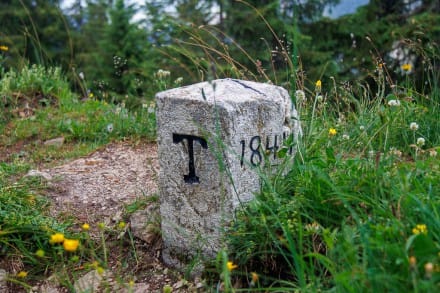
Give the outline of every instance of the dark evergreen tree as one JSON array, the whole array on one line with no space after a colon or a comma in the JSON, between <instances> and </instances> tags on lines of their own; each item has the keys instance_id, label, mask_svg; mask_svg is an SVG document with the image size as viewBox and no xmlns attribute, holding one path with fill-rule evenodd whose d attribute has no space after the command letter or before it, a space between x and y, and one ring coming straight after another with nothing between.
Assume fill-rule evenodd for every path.
<instances>
[{"instance_id":1,"label":"dark evergreen tree","mask_svg":"<svg viewBox=\"0 0 440 293\"><path fill-rule=\"evenodd\" d=\"M99 45L101 56L100 61L101 73L107 80L109 89L119 94L134 93L140 93L140 83L144 75L140 66L145 56L146 49L148 46L147 37L144 30L139 27L138 24L133 22L133 17L136 11L132 5L126 6L123 0L116 0L109 12L110 22L105 31L104 36Z\"/></svg>"},{"instance_id":2,"label":"dark evergreen tree","mask_svg":"<svg viewBox=\"0 0 440 293\"><path fill-rule=\"evenodd\" d=\"M251 70L272 72L272 77L276 78L277 74L286 75L286 69L296 63L296 47L307 41L308 37L299 29L303 24L312 22L322 17L323 10L327 6L336 4L340 0L331 0L323 1L319 0L303 1L278 1L255 0L251 1L232 1L225 3L225 29L228 35L244 49L254 58L261 62L249 62L244 56L240 58L240 62L247 65Z\"/></svg>"}]
</instances>

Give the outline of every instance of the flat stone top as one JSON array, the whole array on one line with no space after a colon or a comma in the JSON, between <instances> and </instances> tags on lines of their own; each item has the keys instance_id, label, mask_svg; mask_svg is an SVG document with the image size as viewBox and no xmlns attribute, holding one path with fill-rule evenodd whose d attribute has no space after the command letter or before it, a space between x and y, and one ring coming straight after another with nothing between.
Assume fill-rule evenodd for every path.
<instances>
[{"instance_id":1,"label":"flat stone top","mask_svg":"<svg viewBox=\"0 0 440 293\"><path fill-rule=\"evenodd\" d=\"M184 99L188 100L203 101L213 105L214 102L221 103L234 104L256 100L266 100L274 102L284 102L288 94L284 88L269 84L226 78L228 79L219 79L208 82L203 82L182 87L168 90L161 92L156 95L156 99L169 98Z\"/></svg>"}]
</instances>

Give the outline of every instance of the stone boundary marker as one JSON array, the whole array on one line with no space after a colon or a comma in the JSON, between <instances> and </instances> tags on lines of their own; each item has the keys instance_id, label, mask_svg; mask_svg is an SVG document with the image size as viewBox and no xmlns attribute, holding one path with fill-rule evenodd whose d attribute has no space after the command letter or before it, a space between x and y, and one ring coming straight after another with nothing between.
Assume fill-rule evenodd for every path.
<instances>
[{"instance_id":1,"label":"stone boundary marker","mask_svg":"<svg viewBox=\"0 0 440 293\"><path fill-rule=\"evenodd\" d=\"M275 164L280 162L279 151L284 147L284 153L291 156L295 155L295 148L290 145L286 147L286 140L296 141L301 131L297 114L285 89L273 85L233 79L220 79L165 91L156 94L157 110L158 155L160 167L159 180L161 226L164 245L163 252L163 260L167 265L178 267L188 263L197 256L214 257L223 245L222 237L224 229L233 216L235 209L243 202L249 201L260 188L260 182L257 170L265 164Z\"/></svg>"}]
</instances>

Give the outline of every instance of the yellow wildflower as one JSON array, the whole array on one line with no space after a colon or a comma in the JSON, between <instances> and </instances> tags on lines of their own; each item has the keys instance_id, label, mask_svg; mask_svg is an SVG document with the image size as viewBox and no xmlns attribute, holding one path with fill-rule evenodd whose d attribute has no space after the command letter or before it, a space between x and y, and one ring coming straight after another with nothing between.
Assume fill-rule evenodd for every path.
<instances>
[{"instance_id":1,"label":"yellow wildflower","mask_svg":"<svg viewBox=\"0 0 440 293\"><path fill-rule=\"evenodd\" d=\"M73 239L65 239L63 245L64 250L69 251L67 252L72 252L76 251L79 245L79 240Z\"/></svg>"},{"instance_id":2,"label":"yellow wildflower","mask_svg":"<svg viewBox=\"0 0 440 293\"><path fill-rule=\"evenodd\" d=\"M103 267L99 266L96 268L96 270L99 275L103 275L105 271L105 269Z\"/></svg>"},{"instance_id":3,"label":"yellow wildflower","mask_svg":"<svg viewBox=\"0 0 440 293\"><path fill-rule=\"evenodd\" d=\"M429 262L424 265L425 272L425 276L428 280L429 279L432 277L432 274L434 270L434 265L430 262Z\"/></svg>"},{"instance_id":4,"label":"yellow wildflower","mask_svg":"<svg viewBox=\"0 0 440 293\"><path fill-rule=\"evenodd\" d=\"M15 275L19 278L24 278L29 274L25 271L21 271Z\"/></svg>"},{"instance_id":5,"label":"yellow wildflower","mask_svg":"<svg viewBox=\"0 0 440 293\"><path fill-rule=\"evenodd\" d=\"M27 200L29 204L34 205L35 203L35 196L33 195L28 195Z\"/></svg>"},{"instance_id":6,"label":"yellow wildflower","mask_svg":"<svg viewBox=\"0 0 440 293\"><path fill-rule=\"evenodd\" d=\"M412 229L413 234L417 235L420 234L425 234L425 236L428 232L427 227L425 224L420 224L416 225L416 227Z\"/></svg>"},{"instance_id":7,"label":"yellow wildflower","mask_svg":"<svg viewBox=\"0 0 440 293\"><path fill-rule=\"evenodd\" d=\"M411 71L412 67L412 65L408 63L407 64L403 64L401 67L402 70L406 72L407 72Z\"/></svg>"},{"instance_id":8,"label":"yellow wildflower","mask_svg":"<svg viewBox=\"0 0 440 293\"><path fill-rule=\"evenodd\" d=\"M315 90L316 92L320 92L321 90L322 84L321 80L317 80L315 84Z\"/></svg>"},{"instance_id":9,"label":"yellow wildflower","mask_svg":"<svg viewBox=\"0 0 440 293\"><path fill-rule=\"evenodd\" d=\"M50 238L49 243L52 244L62 243L64 240L64 235L61 233L56 233L50 236Z\"/></svg>"},{"instance_id":10,"label":"yellow wildflower","mask_svg":"<svg viewBox=\"0 0 440 293\"><path fill-rule=\"evenodd\" d=\"M38 249L35 253L36 256L42 258L45 256L45 253L43 249Z\"/></svg>"},{"instance_id":11,"label":"yellow wildflower","mask_svg":"<svg viewBox=\"0 0 440 293\"><path fill-rule=\"evenodd\" d=\"M415 256L411 256L409 259L410 268L413 269L415 269L416 268L417 260Z\"/></svg>"},{"instance_id":12,"label":"yellow wildflower","mask_svg":"<svg viewBox=\"0 0 440 293\"><path fill-rule=\"evenodd\" d=\"M253 284L254 282L254 284L258 282L259 278L259 275L255 272L251 272L252 282Z\"/></svg>"},{"instance_id":13,"label":"yellow wildflower","mask_svg":"<svg viewBox=\"0 0 440 293\"><path fill-rule=\"evenodd\" d=\"M162 288L162 292L165 293L171 293L173 291L173 287L171 287L171 286L167 284L168 285L166 285Z\"/></svg>"},{"instance_id":14,"label":"yellow wildflower","mask_svg":"<svg viewBox=\"0 0 440 293\"><path fill-rule=\"evenodd\" d=\"M0 47L0 51L5 51L5 52L9 50L8 46L2 45Z\"/></svg>"},{"instance_id":15,"label":"yellow wildflower","mask_svg":"<svg viewBox=\"0 0 440 293\"><path fill-rule=\"evenodd\" d=\"M334 128L330 128L329 131L329 135L331 136L335 136L337 134L337 130Z\"/></svg>"},{"instance_id":16,"label":"yellow wildflower","mask_svg":"<svg viewBox=\"0 0 440 293\"><path fill-rule=\"evenodd\" d=\"M94 261L89 265L91 268L95 268L94 269L98 268L99 264L97 261Z\"/></svg>"},{"instance_id":17,"label":"yellow wildflower","mask_svg":"<svg viewBox=\"0 0 440 293\"><path fill-rule=\"evenodd\" d=\"M237 268L238 266L231 261L228 261L227 263L227 267L228 271L231 271Z\"/></svg>"},{"instance_id":18,"label":"yellow wildflower","mask_svg":"<svg viewBox=\"0 0 440 293\"><path fill-rule=\"evenodd\" d=\"M90 229L90 225L87 223L85 223L81 226L82 230L87 231Z\"/></svg>"},{"instance_id":19,"label":"yellow wildflower","mask_svg":"<svg viewBox=\"0 0 440 293\"><path fill-rule=\"evenodd\" d=\"M118 223L118 228L122 230L123 229L125 228L126 224L124 221L122 221Z\"/></svg>"}]
</instances>

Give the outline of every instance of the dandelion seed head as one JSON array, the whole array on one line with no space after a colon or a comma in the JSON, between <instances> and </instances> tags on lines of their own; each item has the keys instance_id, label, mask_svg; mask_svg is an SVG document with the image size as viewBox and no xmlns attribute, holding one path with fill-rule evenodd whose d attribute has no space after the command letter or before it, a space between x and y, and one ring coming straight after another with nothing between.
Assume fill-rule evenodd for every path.
<instances>
[{"instance_id":1,"label":"dandelion seed head","mask_svg":"<svg viewBox=\"0 0 440 293\"><path fill-rule=\"evenodd\" d=\"M302 90L297 90L295 93L295 94L297 101L301 101L305 100L305 92Z\"/></svg>"}]
</instances>

